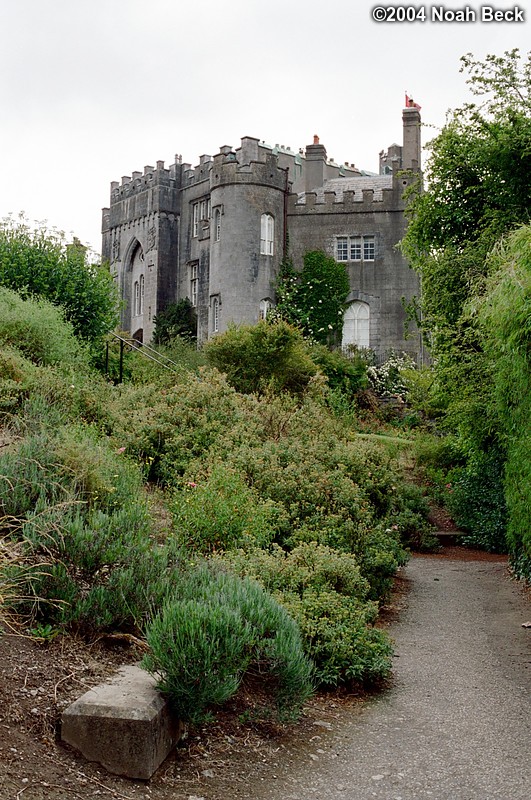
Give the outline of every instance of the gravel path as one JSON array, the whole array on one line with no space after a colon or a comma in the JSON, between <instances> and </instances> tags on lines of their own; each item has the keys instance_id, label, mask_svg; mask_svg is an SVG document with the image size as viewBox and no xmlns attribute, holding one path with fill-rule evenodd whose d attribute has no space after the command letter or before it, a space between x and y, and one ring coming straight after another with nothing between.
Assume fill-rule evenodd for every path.
<instances>
[{"instance_id":1,"label":"gravel path","mask_svg":"<svg viewBox=\"0 0 531 800\"><path fill-rule=\"evenodd\" d=\"M249 793L253 800L362 800L376 798L383 800L492 800L530 800L531 791L531 631L521 626L530 616L529 603L505 575L505 564L495 561L466 561L416 556L404 571L412 586L406 608L391 630L396 643L395 685L387 694L363 706L360 712L334 726L334 730L309 743L307 753L300 753L299 764L291 762L289 772L280 770L273 781Z\"/></svg>"}]
</instances>

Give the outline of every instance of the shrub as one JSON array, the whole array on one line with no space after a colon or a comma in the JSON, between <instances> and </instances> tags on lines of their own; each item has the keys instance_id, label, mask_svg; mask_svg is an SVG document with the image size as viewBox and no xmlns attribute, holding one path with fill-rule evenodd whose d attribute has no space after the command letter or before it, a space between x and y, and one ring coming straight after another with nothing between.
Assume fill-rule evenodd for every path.
<instances>
[{"instance_id":1,"label":"shrub","mask_svg":"<svg viewBox=\"0 0 531 800\"><path fill-rule=\"evenodd\" d=\"M298 629L283 608L256 583L202 565L181 574L174 596L148 626L146 634L152 651L144 659L144 667L153 673L160 674L159 688L168 695L179 719L193 722L204 720L212 706L221 704L235 694L244 674L251 665L273 681L272 688L280 716L296 714L311 692L312 667L303 653Z\"/></svg>"},{"instance_id":2,"label":"shrub","mask_svg":"<svg viewBox=\"0 0 531 800\"><path fill-rule=\"evenodd\" d=\"M72 326L64 320L62 312L45 299L22 299L16 292L0 286L0 343L15 348L35 364L60 364L64 367L68 365L88 364L87 358L74 334Z\"/></svg>"},{"instance_id":3,"label":"shrub","mask_svg":"<svg viewBox=\"0 0 531 800\"><path fill-rule=\"evenodd\" d=\"M283 391L299 395L306 390L312 378L317 372L317 368L299 331L280 319L273 323L262 321L255 325L232 326L224 333L210 339L205 346L204 351L210 364L226 374L228 382L238 391L244 393L262 393L267 390L278 393Z\"/></svg>"},{"instance_id":4,"label":"shrub","mask_svg":"<svg viewBox=\"0 0 531 800\"><path fill-rule=\"evenodd\" d=\"M507 517L503 482L504 462L500 452L493 449L490 453L479 453L470 459L466 467L454 471L454 477L448 495L448 507L458 526L468 533L462 537L463 543L493 552L508 552L505 536Z\"/></svg>"},{"instance_id":5,"label":"shrub","mask_svg":"<svg viewBox=\"0 0 531 800\"><path fill-rule=\"evenodd\" d=\"M242 576L251 576L260 582L288 611L300 627L306 654L316 663L316 675L319 682L326 685L334 685L355 680L360 683L371 683L387 675L390 668L390 647L387 638L381 632L371 629L377 613L377 603L366 600L370 590L369 581L362 576L358 560L354 555L338 552L329 547L310 542L299 545L288 554L277 546L269 552L263 550L241 551L224 554L223 561Z\"/></svg>"},{"instance_id":6,"label":"shrub","mask_svg":"<svg viewBox=\"0 0 531 800\"><path fill-rule=\"evenodd\" d=\"M222 463L212 466L208 476L198 482L187 482L182 490L174 495L172 506L175 533L178 541L200 553L207 553L215 551L254 545L267 546L275 536L279 511L273 502L261 500L257 494L247 486L239 474Z\"/></svg>"},{"instance_id":7,"label":"shrub","mask_svg":"<svg viewBox=\"0 0 531 800\"><path fill-rule=\"evenodd\" d=\"M316 676L321 684L332 686L351 681L366 685L372 684L387 677L390 673L392 648L386 633L371 626L377 614L377 606L359 602L333 591L308 589L301 596L286 593L282 595L282 603L298 624L306 646L306 651L316 664Z\"/></svg>"}]
</instances>

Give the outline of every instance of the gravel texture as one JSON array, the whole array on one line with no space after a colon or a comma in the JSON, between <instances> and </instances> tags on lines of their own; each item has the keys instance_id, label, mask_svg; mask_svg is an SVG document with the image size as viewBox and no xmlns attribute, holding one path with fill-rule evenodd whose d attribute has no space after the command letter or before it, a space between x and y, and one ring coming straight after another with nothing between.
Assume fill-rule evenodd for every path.
<instances>
[{"instance_id":1,"label":"gravel texture","mask_svg":"<svg viewBox=\"0 0 531 800\"><path fill-rule=\"evenodd\" d=\"M522 591L507 578L503 561L466 561L415 556L404 571L411 585L406 607L391 630L396 644L395 679L393 689L338 724L330 737L321 737L298 766L259 793L249 794L256 800L306 800L314 796L324 800L379 798L383 800L417 800L428 797L437 800L528 800L531 796L531 630L522 627L529 617L529 605Z\"/></svg>"}]
</instances>

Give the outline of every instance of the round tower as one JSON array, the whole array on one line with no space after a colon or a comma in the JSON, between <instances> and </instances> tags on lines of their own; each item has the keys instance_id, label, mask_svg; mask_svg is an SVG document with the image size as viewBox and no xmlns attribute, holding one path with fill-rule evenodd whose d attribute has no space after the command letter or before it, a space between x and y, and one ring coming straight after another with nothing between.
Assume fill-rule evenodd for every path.
<instances>
[{"instance_id":1,"label":"round tower","mask_svg":"<svg viewBox=\"0 0 531 800\"><path fill-rule=\"evenodd\" d=\"M231 321L254 324L265 316L274 299L274 288L279 266L284 256L285 238L285 205L287 197L287 170L279 168L276 156L267 152L264 160L259 160L258 140L245 136L238 154L225 147L214 159L210 175L211 199L210 273L209 280L209 335L226 330Z\"/></svg>"}]
</instances>

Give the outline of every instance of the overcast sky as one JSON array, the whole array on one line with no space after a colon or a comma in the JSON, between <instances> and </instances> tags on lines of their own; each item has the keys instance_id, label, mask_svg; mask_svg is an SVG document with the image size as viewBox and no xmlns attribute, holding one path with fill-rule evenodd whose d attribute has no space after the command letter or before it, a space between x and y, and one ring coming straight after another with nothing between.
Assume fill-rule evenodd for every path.
<instances>
[{"instance_id":1,"label":"overcast sky","mask_svg":"<svg viewBox=\"0 0 531 800\"><path fill-rule=\"evenodd\" d=\"M100 251L101 208L109 204L109 183L159 160L172 163L177 152L195 166L201 153L215 154L223 144L238 146L241 137L247 135L299 149L318 134L330 157L377 172L379 151L401 138L401 114L406 90L422 107L423 122L440 128L448 111L470 98L460 67L459 56L472 51L477 58L517 47L525 54L529 48L531 23L433 23L377 23L371 18L372 0L19 0L0 0L1 150L0 217L25 211L30 220L42 220ZM498 9L514 8L513 0L494 0ZM468 6L479 14L482 3L471 0ZM437 3L424 3L428 18ZM445 9L465 7L460 1L445 5ZM434 134L427 127L422 138L426 141Z\"/></svg>"}]
</instances>

